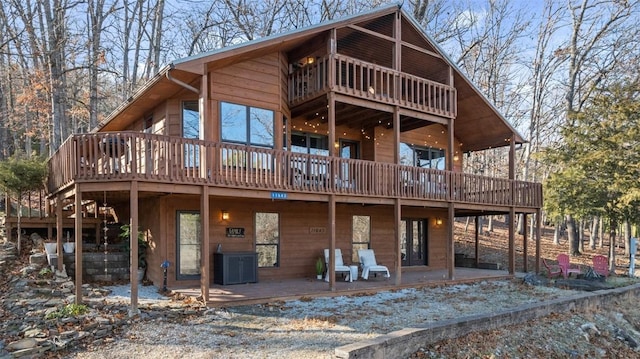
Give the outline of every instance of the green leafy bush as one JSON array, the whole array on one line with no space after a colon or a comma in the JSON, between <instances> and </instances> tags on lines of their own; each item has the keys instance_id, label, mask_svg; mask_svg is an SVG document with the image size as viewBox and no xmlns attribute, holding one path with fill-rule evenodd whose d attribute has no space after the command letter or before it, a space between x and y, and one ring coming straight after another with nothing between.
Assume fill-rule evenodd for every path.
<instances>
[{"instance_id":1,"label":"green leafy bush","mask_svg":"<svg viewBox=\"0 0 640 359\"><path fill-rule=\"evenodd\" d=\"M83 304L77 304L68 304L62 307L55 311L48 314L45 319L51 319L71 317L76 317L84 314L88 312L88 307Z\"/></svg>"},{"instance_id":2,"label":"green leafy bush","mask_svg":"<svg viewBox=\"0 0 640 359\"><path fill-rule=\"evenodd\" d=\"M38 274L41 277L49 277L53 274L52 270L48 267L45 267L41 269Z\"/></svg>"}]
</instances>

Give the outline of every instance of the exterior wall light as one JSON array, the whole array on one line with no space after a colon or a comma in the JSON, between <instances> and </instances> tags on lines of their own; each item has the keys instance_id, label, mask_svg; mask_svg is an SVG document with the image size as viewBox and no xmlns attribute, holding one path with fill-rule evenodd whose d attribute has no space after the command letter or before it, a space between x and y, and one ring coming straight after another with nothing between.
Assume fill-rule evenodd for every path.
<instances>
[{"instance_id":1,"label":"exterior wall light","mask_svg":"<svg viewBox=\"0 0 640 359\"><path fill-rule=\"evenodd\" d=\"M225 210L222 210L221 212L221 216L222 220L229 220L230 216L229 217L229 212Z\"/></svg>"},{"instance_id":2,"label":"exterior wall light","mask_svg":"<svg viewBox=\"0 0 640 359\"><path fill-rule=\"evenodd\" d=\"M437 226L439 226L443 224L443 219L439 217L438 216L435 220L436 227Z\"/></svg>"}]
</instances>

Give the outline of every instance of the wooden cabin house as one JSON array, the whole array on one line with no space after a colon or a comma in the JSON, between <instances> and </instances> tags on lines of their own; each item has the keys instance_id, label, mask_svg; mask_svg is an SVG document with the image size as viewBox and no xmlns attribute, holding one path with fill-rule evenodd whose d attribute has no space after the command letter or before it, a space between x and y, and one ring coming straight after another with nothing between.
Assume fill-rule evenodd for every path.
<instances>
[{"instance_id":1,"label":"wooden cabin house","mask_svg":"<svg viewBox=\"0 0 640 359\"><path fill-rule=\"evenodd\" d=\"M357 249L374 249L377 260L387 266L395 283L402 283L402 271L410 267L448 269L449 278L454 278L453 223L455 217L494 214L538 213L542 204L542 185L514 180L514 147L525 141L403 9L395 5L171 62L89 134L72 135L50 159L49 200L59 219L65 206L75 207L76 253L82 252L81 229L85 222L80 209L87 203L114 208L118 218L143 232L150 245L147 250L147 278L160 287L164 278L161 264L167 261L168 287L201 285L205 299L211 284L300 277L315 277L315 264L325 249L340 248L346 265L358 263ZM509 179L463 173L464 153L509 145ZM510 272L514 272L513 232L511 228ZM133 272L138 248L132 244ZM335 278L331 274L328 286L333 288Z\"/></svg>"}]
</instances>

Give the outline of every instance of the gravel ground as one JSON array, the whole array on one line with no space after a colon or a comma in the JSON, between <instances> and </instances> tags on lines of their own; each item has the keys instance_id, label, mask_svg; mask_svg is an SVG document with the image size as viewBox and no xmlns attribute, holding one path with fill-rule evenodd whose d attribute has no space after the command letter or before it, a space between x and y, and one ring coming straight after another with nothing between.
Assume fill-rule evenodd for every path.
<instances>
[{"instance_id":1,"label":"gravel ground","mask_svg":"<svg viewBox=\"0 0 640 359\"><path fill-rule=\"evenodd\" d=\"M139 358L143 357L182 358L332 358L335 347L363 340L403 328L422 325L431 322L466 315L493 312L520 305L569 295L577 292L558 288L536 287L519 284L521 280L482 282L470 285L458 285L382 292L374 295L346 296L282 302L222 309L210 309L201 314L177 321L168 321L164 319L140 320L125 329L113 342L89 347L83 352L71 353L74 358ZM148 299L156 305L163 299Z\"/></svg>"},{"instance_id":2,"label":"gravel ground","mask_svg":"<svg viewBox=\"0 0 640 359\"><path fill-rule=\"evenodd\" d=\"M556 313L537 320L495 330L476 332L460 338L442 341L425 347L413 354L410 358L436 358L440 359L451 358L609 358L640 358L640 314L636 300L622 299L610 302L607 308L591 312L569 313Z\"/></svg>"}]
</instances>

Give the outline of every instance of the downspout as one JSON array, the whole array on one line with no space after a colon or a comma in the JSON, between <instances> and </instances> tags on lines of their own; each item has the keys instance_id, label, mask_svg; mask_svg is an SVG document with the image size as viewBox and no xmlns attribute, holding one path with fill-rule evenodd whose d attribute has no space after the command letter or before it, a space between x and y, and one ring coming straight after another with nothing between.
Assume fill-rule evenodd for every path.
<instances>
[{"instance_id":1,"label":"downspout","mask_svg":"<svg viewBox=\"0 0 640 359\"><path fill-rule=\"evenodd\" d=\"M174 69L174 65L170 64L168 69L165 74L166 78L170 81L175 83L183 87L184 88L189 90L197 94L200 94L200 91L196 88L180 80L173 78L170 74L170 70Z\"/></svg>"}]
</instances>

